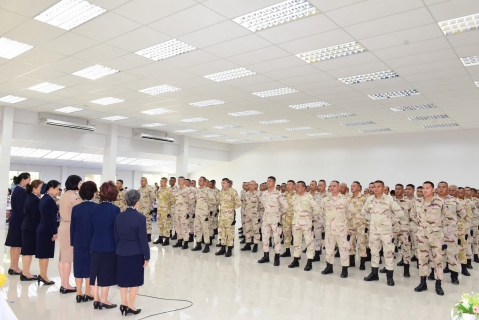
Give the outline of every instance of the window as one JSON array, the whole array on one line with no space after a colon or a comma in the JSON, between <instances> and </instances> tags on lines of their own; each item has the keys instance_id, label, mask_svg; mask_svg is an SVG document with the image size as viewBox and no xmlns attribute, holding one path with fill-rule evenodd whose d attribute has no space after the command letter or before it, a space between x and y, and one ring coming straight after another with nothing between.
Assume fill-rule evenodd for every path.
<instances>
[{"instance_id":1,"label":"window","mask_svg":"<svg viewBox=\"0 0 479 320\"><path fill-rule=\"evenodd\" d=\"M167 177L167 175L166 174L156 173L143 173L142 177L145 177L148 181L148 185L152 186L153 188L155 185L155 183L159 183L157 184L160 185L160 181L162 177Z\"/></svg>"},{"instance_id":2,"label":"window","mask_svg":"<svg viewBox=\"0 0 479 320\"><path fill-rule=\"evenodd\" d=\"M9 171L8 188L10 188L13 182L13 177L16 176L17 176L23 172L27 172L25 171ZM40 172L28 171L30 174L31 179L32 181L35 180L40 179Z\"/></svg>"},{"instance_id":3,"label":"window","mask_svg":"<svg viewBox=\"0 0 479 320\"><path fill-rule=\"evenodd\" d=\"M94 174L86 174L85 177L84 182L88 181L92 181L96 183L96 184L99 189L102 183L101 176L102 175Z\"/></svg>"}]
</instances>

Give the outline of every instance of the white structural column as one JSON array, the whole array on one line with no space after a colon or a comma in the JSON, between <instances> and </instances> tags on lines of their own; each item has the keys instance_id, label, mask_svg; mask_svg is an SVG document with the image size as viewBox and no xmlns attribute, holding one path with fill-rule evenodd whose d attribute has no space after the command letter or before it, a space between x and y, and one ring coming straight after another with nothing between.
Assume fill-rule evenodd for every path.
<instances>
[{"instance_id":1,"label":"white structural column","mask_svg":"<svg viewBox=\"0 0 479 320\"><path fill-rule=\"evenodd\" d=\"M0 147L0 229L5 229L6 214L7 198L7 190L10 167L11 149L13 129L14 113L14 108L10 106L2 106L1 117Z\"/></svg>"},{"instance_id":2,"label":"white structural column","mask_svg":"<svg viewBox=\"0 0 479 320\"><path fill-rule=\"evenodd\" d=\"M118 147L118 124L110 124L108 129L108 133L106 138L104 151L103 156L102 178L101 176L102 181L115 181L116 173L116 163Z\"/></svg>"},{"instance_id":3,"label":"white structural column","mask_svg":"<svg viewBox=\"0 0 479 320\"><path fill-rule=\"evenodd\" d=\"M62 187L62 189L65 188L65 183L68 177L67 174L67 168L66 166L62 166L61 169L62 169L61 172L61 181L58 181L61 183Z\"/></svg>"},{"instance_id":4,"label":"white structural column","mask_svg":"<svg viewBox=\"0 0 479 320\"><path fill-rule=\"evenodd\" d=\"M176 160L176 173L177 177L179 176L183 176L187 179L188 171L188 158L189 142L189 138L186 136L178 136L180 137L175 137L175 139L179 144L179 149L178 154Z\"/></svg>"}]
</instances>

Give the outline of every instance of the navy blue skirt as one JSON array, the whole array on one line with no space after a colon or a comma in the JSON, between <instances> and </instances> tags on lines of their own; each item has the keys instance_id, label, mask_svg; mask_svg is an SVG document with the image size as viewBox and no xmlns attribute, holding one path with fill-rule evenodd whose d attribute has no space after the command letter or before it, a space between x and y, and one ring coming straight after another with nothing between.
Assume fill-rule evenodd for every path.
<instances>
[{"instance_id":1,"label":"navy blue skirt","mask_svg":"<svg viewBox=\"0 0 479 320\"><path fill-rule=\"evenodd\" d=\"M55 245L55 241L52 241L52 234L50 233L36 233L36 246L35 257L39 259L47 259L54 258Z\"/></svg>"},{"instance_id":2,"label":"navy blue skirt","mask_svg":"<svg viewBox=\"0 0 479 320\"><path fill-rule=\"evenodd\" d=\"M19 227L9 226L7 235L5 243L5 246L12 247L22 247L22 232L21 227Z\"/></svg>"},{"instance_id":3,"label":"navy blue skirt","mask_svg":"<svg viewBox=\"0 0 479 320\"><path fill-rule=\"evenodd\" d=\"M24 255L31 256L35 255L36 251L36 231L22 230L22 245L21 254Z\"/></svg>"},{"instance_id":4,"label":"navy blue skirt","mask_svg":"<svg viewBox=\"0 0 479 320\"><path fill-rule=\"evenodd\" d=\"M104 287L112 286L117 284L117 257L115 252L97 252L91 251L91 258L90 281L90 285L95 285L95 281L97 286Z\"/></svg>"},{"instance_id":5,"label":"navy blue skirt","mask_svg":"<svg viewBox=\"0 0 479 320\"><path fill-rule=\"evenodd\" d=\"M82 279L88 278L90 277L91 263L91 259L90 248L74 247L73 256L73 263L74 277Z\"/></svg>"},{"instance_id":6,"label":"navy blue skirt","mask_svg":"<svg viewBox=\"0 0 479 320\"><path fill-rule=\"evenodd\" d=\"M143 266L145 261L144 259L144 255L140 254L141 255L125 256L117 255L117 270L118 286L123 288L136 287L142 286L144 283L144 270Z\"/></svg>"}]
</instances>

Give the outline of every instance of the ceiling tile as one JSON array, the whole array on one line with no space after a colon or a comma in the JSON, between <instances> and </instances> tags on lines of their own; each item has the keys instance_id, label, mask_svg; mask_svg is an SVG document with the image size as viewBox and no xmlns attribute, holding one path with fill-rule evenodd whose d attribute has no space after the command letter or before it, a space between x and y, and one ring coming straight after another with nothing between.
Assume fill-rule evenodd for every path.
<instances>
[{"instance_id":1,"label":"ceiling tile","mask_svg":"<svg viewBox=\"0 0 479 320\"><path fill-rule=\"evenodd\" d=\"M100 44L93 47L80 52L73 55L74 58L76 58L92 62L94 64L100 64L105 61L121 56L128 54L128 52L105 44Z\"/></svg>"},{"instance_id":2,"label":"ceiling tile","mask_svg":"<svg viewBox=\"0 0 479 320\"><path fill-rule=\"evenodd\" d=\"M123 17L112 12L107 12L92 20L73 29L71 32L93 39L99 41L107 41L138 28L142 25L129 19Z\"/></svg>"},{"instance_id":3,"label":"ceiling tile","mask_svg":"<svg viewBox=\"0 0 479 320\"><path fill-rule=\"evenodd\" d=\"M114 12L127 18L145 25L175 13L196 4L196 2L192 0L171 1L167 0L132 0L114 10Z\"/></svg>"},{"instance_id":4,"label":"ceiling tile","mask_svg":"<svg viewBox=\"0 0 479 320\"><path fill-rule=\"evenodd\" d=\"M199 48L203 48L217 44L225 41L234 39L243 36L250 34L250 31L244 28L232 21L228 20L190 33L183 36L179 37L179 40Z\"/></svg>"},{"instance_id":5,"label":"ceiling tile","mask_svg":"<svg viewBox=\"0 0 479 320\"><path fill-rule=\"evenodd\" d=\"M142 27L121 35L113 39L106 42L108 44L115 47L131 52L135 52L167 41L171 40L171 37L147 27Z\"/></svg>"}]
</instances>

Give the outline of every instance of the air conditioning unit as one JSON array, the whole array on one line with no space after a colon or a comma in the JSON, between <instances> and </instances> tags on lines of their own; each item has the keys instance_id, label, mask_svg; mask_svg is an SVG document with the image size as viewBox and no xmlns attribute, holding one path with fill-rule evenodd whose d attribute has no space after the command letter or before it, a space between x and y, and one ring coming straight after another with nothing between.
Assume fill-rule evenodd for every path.
<instances>
[{"instance_id":1,"label":"air conditioning unit","mask_svg":"<svg viewBox=\"0 0 479 320\"><path fill-rule=\"evenodd\" d=\"M154 140L157 141L168 142L172 143L174 142L174 138L169 137L165 136L158 136L144 133L138 132L134 132L133 134L133 138L138 139Z\"/></svg>"},{"instance_id":2,"label":"air conditioning unit","mask_svg":"<svg viewBox=\"0 0 479 320\"><path fill-rule=\"evenodd\" d=\"M54 126L64 128L74 129L78 130L89 131L95 131L95 127L90 125L83 125L75 123L68 122L51 119L44 118L40 118L42 119L39 119L39 124L43 126Z\"/></svg>"}]
</instances>

